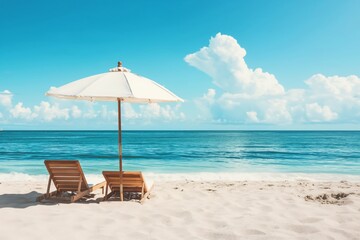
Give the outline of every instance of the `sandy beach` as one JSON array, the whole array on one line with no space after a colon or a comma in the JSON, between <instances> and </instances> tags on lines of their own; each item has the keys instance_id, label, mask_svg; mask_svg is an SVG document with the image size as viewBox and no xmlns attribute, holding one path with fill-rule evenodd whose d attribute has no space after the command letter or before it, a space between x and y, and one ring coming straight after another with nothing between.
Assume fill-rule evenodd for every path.
<instances>
[{"instance_id":1,"label":"sandy beach","mask_svg":"<svg viewBox=\"0 0 360 240\"><path fill-rule=\"evenodd\" d=\"M231 0L227 1L0 1L0 240L298 240L360 240L360 0L274 1Z\"/></svg>"},{"instance_id":2,"label":"sandy beach","mask_svg":"<svg viewBox=\"0 0 360 240\"><path fill-rule=\"evenodd\" d=\"M119 202L96 202L102 198L101 191L97 191L93 199L72 204L60 204L53 202L39 204L35 202L35 198L46 189L46 181L35 180L19 181L2 179L0 186L0 240L17 239L176 239L339 239L359 239L360 233L359 223L360 219L360 182L336 179L332 181L292 180L228 180L203 180L195 176L184 180L158 178L150 198L142 205L135 201ZM93 176L94 181L99 180Z\"/></svg>"}]
</instances>

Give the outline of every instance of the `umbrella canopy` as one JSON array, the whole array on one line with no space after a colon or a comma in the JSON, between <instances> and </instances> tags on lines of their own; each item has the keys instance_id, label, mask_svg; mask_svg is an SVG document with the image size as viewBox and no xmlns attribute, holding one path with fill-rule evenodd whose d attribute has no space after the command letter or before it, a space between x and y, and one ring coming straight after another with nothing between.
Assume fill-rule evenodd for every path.
<instances>
[{"instance_id":1,"label":"umbrella canopy","mask_svg":"<svg viewBox=\"0 0 360 240\"><path fill-rule=\"evenodd\" d=\"M57 88L52 87L45 95L63 99L87 100L92 101L114 101L118 102L118 125L119 131L118 138L120 175L122 172L122 148L121 125L121 102L140 103L173 102L183 102L183 100L167 89L159 84L147 78L131 73L129 69L123 68L121 62L118 62L118 67L109 70L109 72L96 75L77 80Z\"/></svg>"},{"instance_id":2,"label":"umbrella canopy","mask_svg":"<svg viewBox=\"0 0 360 240\"><path fill-rule=\"evenodd\" d=\"M88 77L69 83L58 88L51 88L45 95L66 99L86 100L93 101L118 101L119 97L122 102L143 103L168 102L183 102L183 100L167 89L159 84L147 78L131 73L128 69L121 67L121 63L119 62L118 67L112 69L108 72Z\"/></svg>"}]
</instances>

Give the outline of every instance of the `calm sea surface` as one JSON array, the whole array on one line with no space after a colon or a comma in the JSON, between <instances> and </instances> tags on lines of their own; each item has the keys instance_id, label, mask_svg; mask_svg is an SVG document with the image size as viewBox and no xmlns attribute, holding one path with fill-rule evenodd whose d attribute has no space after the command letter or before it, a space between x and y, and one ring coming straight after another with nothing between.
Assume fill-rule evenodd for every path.
<instances>
[{"instance_id":1,"label":"calm sea surface","mask_svg":"<svg viewBox=\"0 0 360 240\"><path fill-rule=\"evenodd\" d=\"M343 131L204 131L124 131L123 136L124 170L140 170L148 172L165 173L210 172L280 172L303 173L330 173L360 175L360 132ZM101 174L101 170L117 170L118 166L117 131L0 131L0 173L6 173L15 172L35 175L47 173L43 163L44 159L78 159L86 173Z\"/></svg>"}]
</instances>

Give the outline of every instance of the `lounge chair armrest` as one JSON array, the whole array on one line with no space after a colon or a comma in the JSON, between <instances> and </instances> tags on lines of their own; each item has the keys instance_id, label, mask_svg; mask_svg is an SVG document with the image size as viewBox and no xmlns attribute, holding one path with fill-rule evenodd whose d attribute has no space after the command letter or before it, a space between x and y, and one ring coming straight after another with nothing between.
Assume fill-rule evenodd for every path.
<instances>
[{"instance_id":1,"label":"lounge chair armrest","mask_svg":"<svg viewBox=\"0 0 360 240\"><path fill-rule=\"evenodd\" d=\"M106 181L104 181L102 182L92 186L89 188L91 192L97 190L101 188L104 188L106 185Z\"/></svg>"}]
</instances>

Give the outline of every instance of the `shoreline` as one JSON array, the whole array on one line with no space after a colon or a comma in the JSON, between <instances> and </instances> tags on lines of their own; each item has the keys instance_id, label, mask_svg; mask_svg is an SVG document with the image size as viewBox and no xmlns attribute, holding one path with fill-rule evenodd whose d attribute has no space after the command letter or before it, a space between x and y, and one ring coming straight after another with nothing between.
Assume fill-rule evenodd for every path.
<instances>
[{"instance_id":1,"label":"shoreline","mask_svg":"<svg viewBox=\"0 0 360 240\"><path fill-rule=\"evenodd\" d=\"M360 182L360 175L340 174L316 173L296 173L262 172L204 172L170 173L165 173L143 172L145 177L155 181L163 181L167 182L184 180L199 181L285 181L303 181L301 180L319 182L337 182L341 181ZM36 175L14 172L10 173L0 173L0 182L19 182L23 181L36 182L48 181L48 174L34 174ZM91 181L104 181L102 174L85 174L85 177Z\"/></svg>"}]
</instances>

